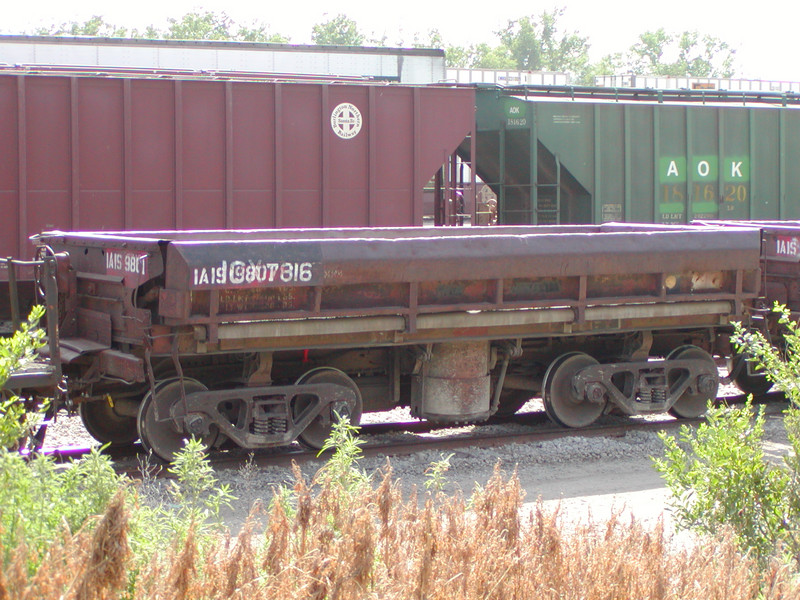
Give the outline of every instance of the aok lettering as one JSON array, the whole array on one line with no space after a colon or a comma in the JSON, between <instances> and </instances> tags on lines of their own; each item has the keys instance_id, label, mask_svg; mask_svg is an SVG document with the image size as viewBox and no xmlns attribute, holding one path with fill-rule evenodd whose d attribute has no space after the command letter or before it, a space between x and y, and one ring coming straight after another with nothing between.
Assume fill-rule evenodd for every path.
<instances>
[{"instance_id":1,"label":"aok lettering","mask_svg":"<svg viewBox=\"0 0 800 600\"><path fill-rule=\"evenodd\" d=\"M234 286L267 284L276 283L307 283L313 280L313 265L309 262L297 263L293 262L275 263L232 261L222 261L219 266L209 267L201 267L193 269L193 285L197 287L202 286L222 286L230 284Z\"/></svg>"},{"instance_id":2,"label":"aok lettering","mask_svg":"<svg viewBox=\"0 0 800 600\"><path fill-rule=\"evenodd\" d=\"M703 160L697 163L697 175L703 178L707 178L711 173L711 165L709 161ZM666 174L667 177L680 177L681 175L677 161L671 160L668 164ZM741 162L738 162L739 168L741 168Z\"/></svg>"},{"instance_id":3,"label":"aok lettering","mask_svg":"<svg viewBox=\"0 0 800 600\"><path fill-rule=\"evenodd\" d=\"M749 180L749 160L745 158L728 157L723 159L721 169L716 157L707 157L693 156L691 160L691 166L687 165L687 159L683 157L662 157L659 169L661 183L672 183L685 181L688 174L696 181L717 181L720 177L727 182L743 182Z\"/></svg>"}]
</instances>

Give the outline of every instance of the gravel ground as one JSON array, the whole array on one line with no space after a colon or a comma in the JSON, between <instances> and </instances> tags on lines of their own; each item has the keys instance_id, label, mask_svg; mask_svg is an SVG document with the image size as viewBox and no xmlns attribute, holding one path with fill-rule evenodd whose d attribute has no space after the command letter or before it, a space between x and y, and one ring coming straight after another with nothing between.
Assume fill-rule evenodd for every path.
<instances>
[{"instance_id":1,"label":"gravel ground","mask_svg":"<svg viewBox=\"0 0 800 600\"><path fill-rule=\"evenodd\" d=\"M622 437L604 438L583 438L577 437L527 444L514 444L497 448L461 450L454 452L450 460L450 468L445 476L448 483L445 491L461 490L467 496L479 485L485 485L498 462L506 473L516 471L526 494L526 506L532 506L540 497L549 508L558 506L570 520L605 519L614 511L622 511L652 526L662 517L670 527L673 523L668 507L670 495L652 464L652 457L661 455L662 445L655 432L634 431ZM269 501L276 485L292 483L286 468L268 467L254 472L247 469L219 471L220 481L228 483L239 500L229 516L230 523L235 527L254 500ZM442 459L442 453L427 451L410 456L393 457L389 459L395 476L401 480L406 491L415 486L422 491L426 477L425 471L431 463ZM788 448L780 416L769 417L767 425L767 452L777 458L786 453ZM387 457L373 457L362 460L362 467L369 473L375 472L385 465ZM321 463L305 465L303 471L306 476L312 475Z\"/></svg>"},{"instance_id":2,"label":"gravel ground","mask_svg":"<svg viewBox=\"0 0 800 600\"><path fill-rule=\"evenodd\" d=\"M467 496L478 486L486 483L498 461L505 472L516 471L524 489L529 507L540 497L548 507L557 507L569 520L604 519L614 511L632 515L647 524L653 525L662 517L670 527L669 495L653 466L651 457L661 455L662 445L655 432L634 431L622 437L602 438L586 438L574 437L535 443L515 444L497 448L460 450L453 452L446 477L448 493L459 489ZM217 475L220 481L229 484L237 499L225 519L235 533L255 501L269 502L277 486L292 483L290 471L283 467L256 468L251 464L235 469L219 469ZM443 458L440 452L426 451L412 455L391 457L390 461L395 474L407 492L413 486L423 490L427 467ZM61 417L48 433L48 446L63 445L85 446L94 443L83 430L79 419ZM771 456L779 460L789 449L780 415L767 418L766 451ZM365 421L408 421L408 414L401 410L365 416ZM362 459L361 465L366 472L375 473L386 465L385 455ZM500 431L518 431L526 426L510 423L486 426ZM303 473L310 478L322 462L312 462L303 466ZM373 437L374 442L410 434L397 432ZM460 428L434 432L428 435L458 435ZM522 410L538 410L542 406L534 400Z\"/></svg>"}]
</instances>

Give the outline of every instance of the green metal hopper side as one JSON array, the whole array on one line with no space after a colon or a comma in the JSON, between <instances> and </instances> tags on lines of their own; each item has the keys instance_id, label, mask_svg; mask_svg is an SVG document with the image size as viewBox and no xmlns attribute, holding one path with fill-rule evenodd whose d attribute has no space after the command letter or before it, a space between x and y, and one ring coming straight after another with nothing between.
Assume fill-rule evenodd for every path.
<instances>
[{"instance_id":1,"label":"green metal hopper side","mask_svg":"<svg viewBox=\"0 0 800 600\"><path fill-rule=\"evenodd\" d=\"M614 221L662 223L685 223L695 219L800 219L800 171L792 168L800 159L800 99L786 94L737 94L685 92L664 93L653 90L618 90L587 88L492 88L477 89L476 166L478 174L498 195L499 222L513 224L598 223Z\"/></svg>"}]
</instances>

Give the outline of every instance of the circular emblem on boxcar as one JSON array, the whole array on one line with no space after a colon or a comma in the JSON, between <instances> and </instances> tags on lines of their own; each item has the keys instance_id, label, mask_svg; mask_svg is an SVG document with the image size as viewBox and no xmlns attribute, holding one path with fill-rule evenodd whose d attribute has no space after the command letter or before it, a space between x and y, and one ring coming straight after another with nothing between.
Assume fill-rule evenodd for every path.
<instances>
[{"instance_id":1,"label":"circular emblem on boxcar","mask_svg":"<svg viewBox=\"0 0 800 600\"><path fill-rule=\"evenodd\" d=\"M356 136L360 132L362 125L362 116L358 108L350 103L341 103L333 109L331 116L331 125L333 130L336 135L343 139L350 139Z\"/></svg>"}]
</instances>

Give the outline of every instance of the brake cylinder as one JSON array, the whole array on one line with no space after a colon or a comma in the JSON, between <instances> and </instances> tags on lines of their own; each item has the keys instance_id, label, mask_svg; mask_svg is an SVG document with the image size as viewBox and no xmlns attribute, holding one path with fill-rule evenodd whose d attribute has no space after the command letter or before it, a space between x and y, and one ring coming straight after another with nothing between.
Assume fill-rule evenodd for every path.
<instances>
[{"instance_id":1,"label":"brake cylinder","mask_svg":"<svg viewBox=\"0 0 800 600\"><path fill-rule=\"evenodd\" d=\"M489 341L462 342L433 344L428 357L423 361L421 371L412 378L412 409L415 415L421 418L443 422L458 422L484 419L489 417L491 400L489 375L491 354Z\"/></svg>"}]
</instances>

